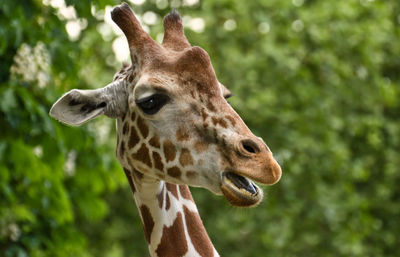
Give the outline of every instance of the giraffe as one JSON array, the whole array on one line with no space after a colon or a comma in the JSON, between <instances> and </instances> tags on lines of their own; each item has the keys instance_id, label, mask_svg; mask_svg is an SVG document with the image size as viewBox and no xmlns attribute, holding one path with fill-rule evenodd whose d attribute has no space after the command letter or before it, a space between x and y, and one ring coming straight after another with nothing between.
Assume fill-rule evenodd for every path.
<instances>
[{"instance_id":1,"label":"giraffe","mask_svg":"<svg viewBox=\"0 0 400 257\"><path fill-rule=\"evenodd\" d=\"M199 46L191 46L185 37L181 18L177 10L172 10L164 19L164 36L162 44L156 43L143 29L128 5L124 3L111 10L112 19L124 33L129 44L131 65L125 65L114 77L113 81L105 87L93 90L72 90L63 95L51 108L50 115L61 122L75 126L80 125L98 116L103 115L116 119L117 137L116 155L128 179L142 222L145 237L151 256L219 256L212 243L204 227L188 186L192 186L205 188L216 194L224 196L233 206L248 207L258 205L263 197L262 191L254 182L271 185L279 181L282 170L264 141L252 133L226 100L232 93L218 81L207 53Z\"/></svg>"}]
</instances>

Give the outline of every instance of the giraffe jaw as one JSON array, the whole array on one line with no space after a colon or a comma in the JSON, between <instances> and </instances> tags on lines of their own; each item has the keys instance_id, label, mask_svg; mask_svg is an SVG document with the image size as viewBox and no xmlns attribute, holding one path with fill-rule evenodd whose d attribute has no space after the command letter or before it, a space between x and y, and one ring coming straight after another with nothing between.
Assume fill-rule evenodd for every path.
<instances>
[{"instance_id":1,"label":"giraffe jaw","mask_svg":"<svg viewBox=\"0 0 400 257\"><path fill-rule=\"evenodd\" d=\"M250 207L258 205L261 201L263 197L263 191L249 179L243 176L233 172L229 172L222 173L221 190L228 201L233 205L239 207Z\"/></svg>"}]
</instances>

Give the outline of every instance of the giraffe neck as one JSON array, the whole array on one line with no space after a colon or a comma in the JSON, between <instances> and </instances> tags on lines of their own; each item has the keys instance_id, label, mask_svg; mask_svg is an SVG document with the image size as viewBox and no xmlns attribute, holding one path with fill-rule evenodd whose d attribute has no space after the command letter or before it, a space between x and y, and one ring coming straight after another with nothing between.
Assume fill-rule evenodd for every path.
<instances>
[{"instance_id":1,"label":"giraffe neck","mask_svg":"<svg viewBox=\"0 0 400 257\"><path fill-rule=\"evenodd\" d=\"M144 175L136 170L131 171L127 169L124 169L134 195L135 200L141 216L145 236L151 256L157 256L161 257L168 256L200 256L204 257L213 256L219 256L212 244L203 225L190 192L188 186L171 184L161 180L157 180Z\"/></svg>"},{"instance_id":2,"label":"giraffe neck","mask_svg":"<svg viewBox=\"0 0 400 257\"><path fill-rule=\"evenodd\" d=\"M116 154L124 170L130 184L141 218L146 240L152 257L174 257L185 256L190 257L200 256L204 257L219 256L212 243L204 227L198 212L197 207L193 200L188 186L168 183L160 179L156 179L134 169L130 164L123 156L126 147L124 141L125 132L129 131L123 127L124 120L131 119L127 124L134 122L135 118L131 114L117 120L117 136L118 134ZM132 83L129 90L132 90L136 82L136 67L131 67L132 71L123 69L121 73L128 72L128 80ZM137 142L129 138L128 147L131 142ZM139 128L142 136L143 131Z\"/></svg>"}]
</instances>

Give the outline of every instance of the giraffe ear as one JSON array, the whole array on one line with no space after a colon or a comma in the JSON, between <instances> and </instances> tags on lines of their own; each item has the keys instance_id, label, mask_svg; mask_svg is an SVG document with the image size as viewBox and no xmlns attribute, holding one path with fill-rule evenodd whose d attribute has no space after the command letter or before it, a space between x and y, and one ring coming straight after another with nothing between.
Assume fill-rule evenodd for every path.
<instances>
[{"instance_id":1,"label":"giraffe ear","mask_svg":"<svg viewBox=\"0 0 400 257\"><path fill-rule=\"evenodd\" d=\"M224 98L226 98L226 99L231 97L233 95L231 91L226 88L223 84L219 83L221 90L221 92Z\"/></svg>"},{"instance_id":2,"label":"giraffe ear","mask_svg":"<svg viewBox=\"0 0 400 257\"><path fill-rule=\"evenodd\" d=\"M114 118L120 117L126 112L128 97L125 91L125 86L117 83L112 83L106 87L94 90L79 90L75 89L68 92L55 102L50 111L50 116L66 124L74 126L78 126L100 115L104 114L109 117Z\"/></svg>"},{"instance_id":3,"label":"giraffe ear","mask_svg":"<svg viewBox=\"0 0 400 257\"><path fill-rule=\"evenodd\" d=\"M76 126L80 125L104 113L105 108L107 105L107 103L101 99L99 93L94 90L79 90L75 89L68 92L61 97L52 107L50 111L50 116L64 123L69 125Z\"/></svg>"}]
</instances>

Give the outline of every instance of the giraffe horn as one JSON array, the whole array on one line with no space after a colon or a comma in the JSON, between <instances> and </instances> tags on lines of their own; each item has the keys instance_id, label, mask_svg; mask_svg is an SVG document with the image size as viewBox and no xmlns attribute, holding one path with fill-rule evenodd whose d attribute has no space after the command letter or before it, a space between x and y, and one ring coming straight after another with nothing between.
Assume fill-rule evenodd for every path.
<instances>
[{"instance_id":1,"label":"giraffe horn","mask_svg":"<svg viewBox=\"0 0 400 257\"><path fill-rule=\"evenodd\" d=\"M135 16L133 12L127 3L123 3L120 5L115 7L111 12L111 17L114 22L118 25L125 35L128 41L129 48L131 53L132 61L134 60L133 55L135 52L139 54L146 51L150 49L159 48L159 45L144 31L139 22Z\"/></svg>"},{"instance_id":2,"label":"giraffe horn","mask_svg":"<svg viewBox=\"0 0 400 257\"><path fill-rule=\"evenodd\" d=\"M186 48L190 47L190 45L184 34L184 31L181 17L177 10L175 8L166 16L165 17L163 22L164 26L164 36L162 44L165 48L169 48L178 51L180 51Z\"/></svg>"}]
</instances>

